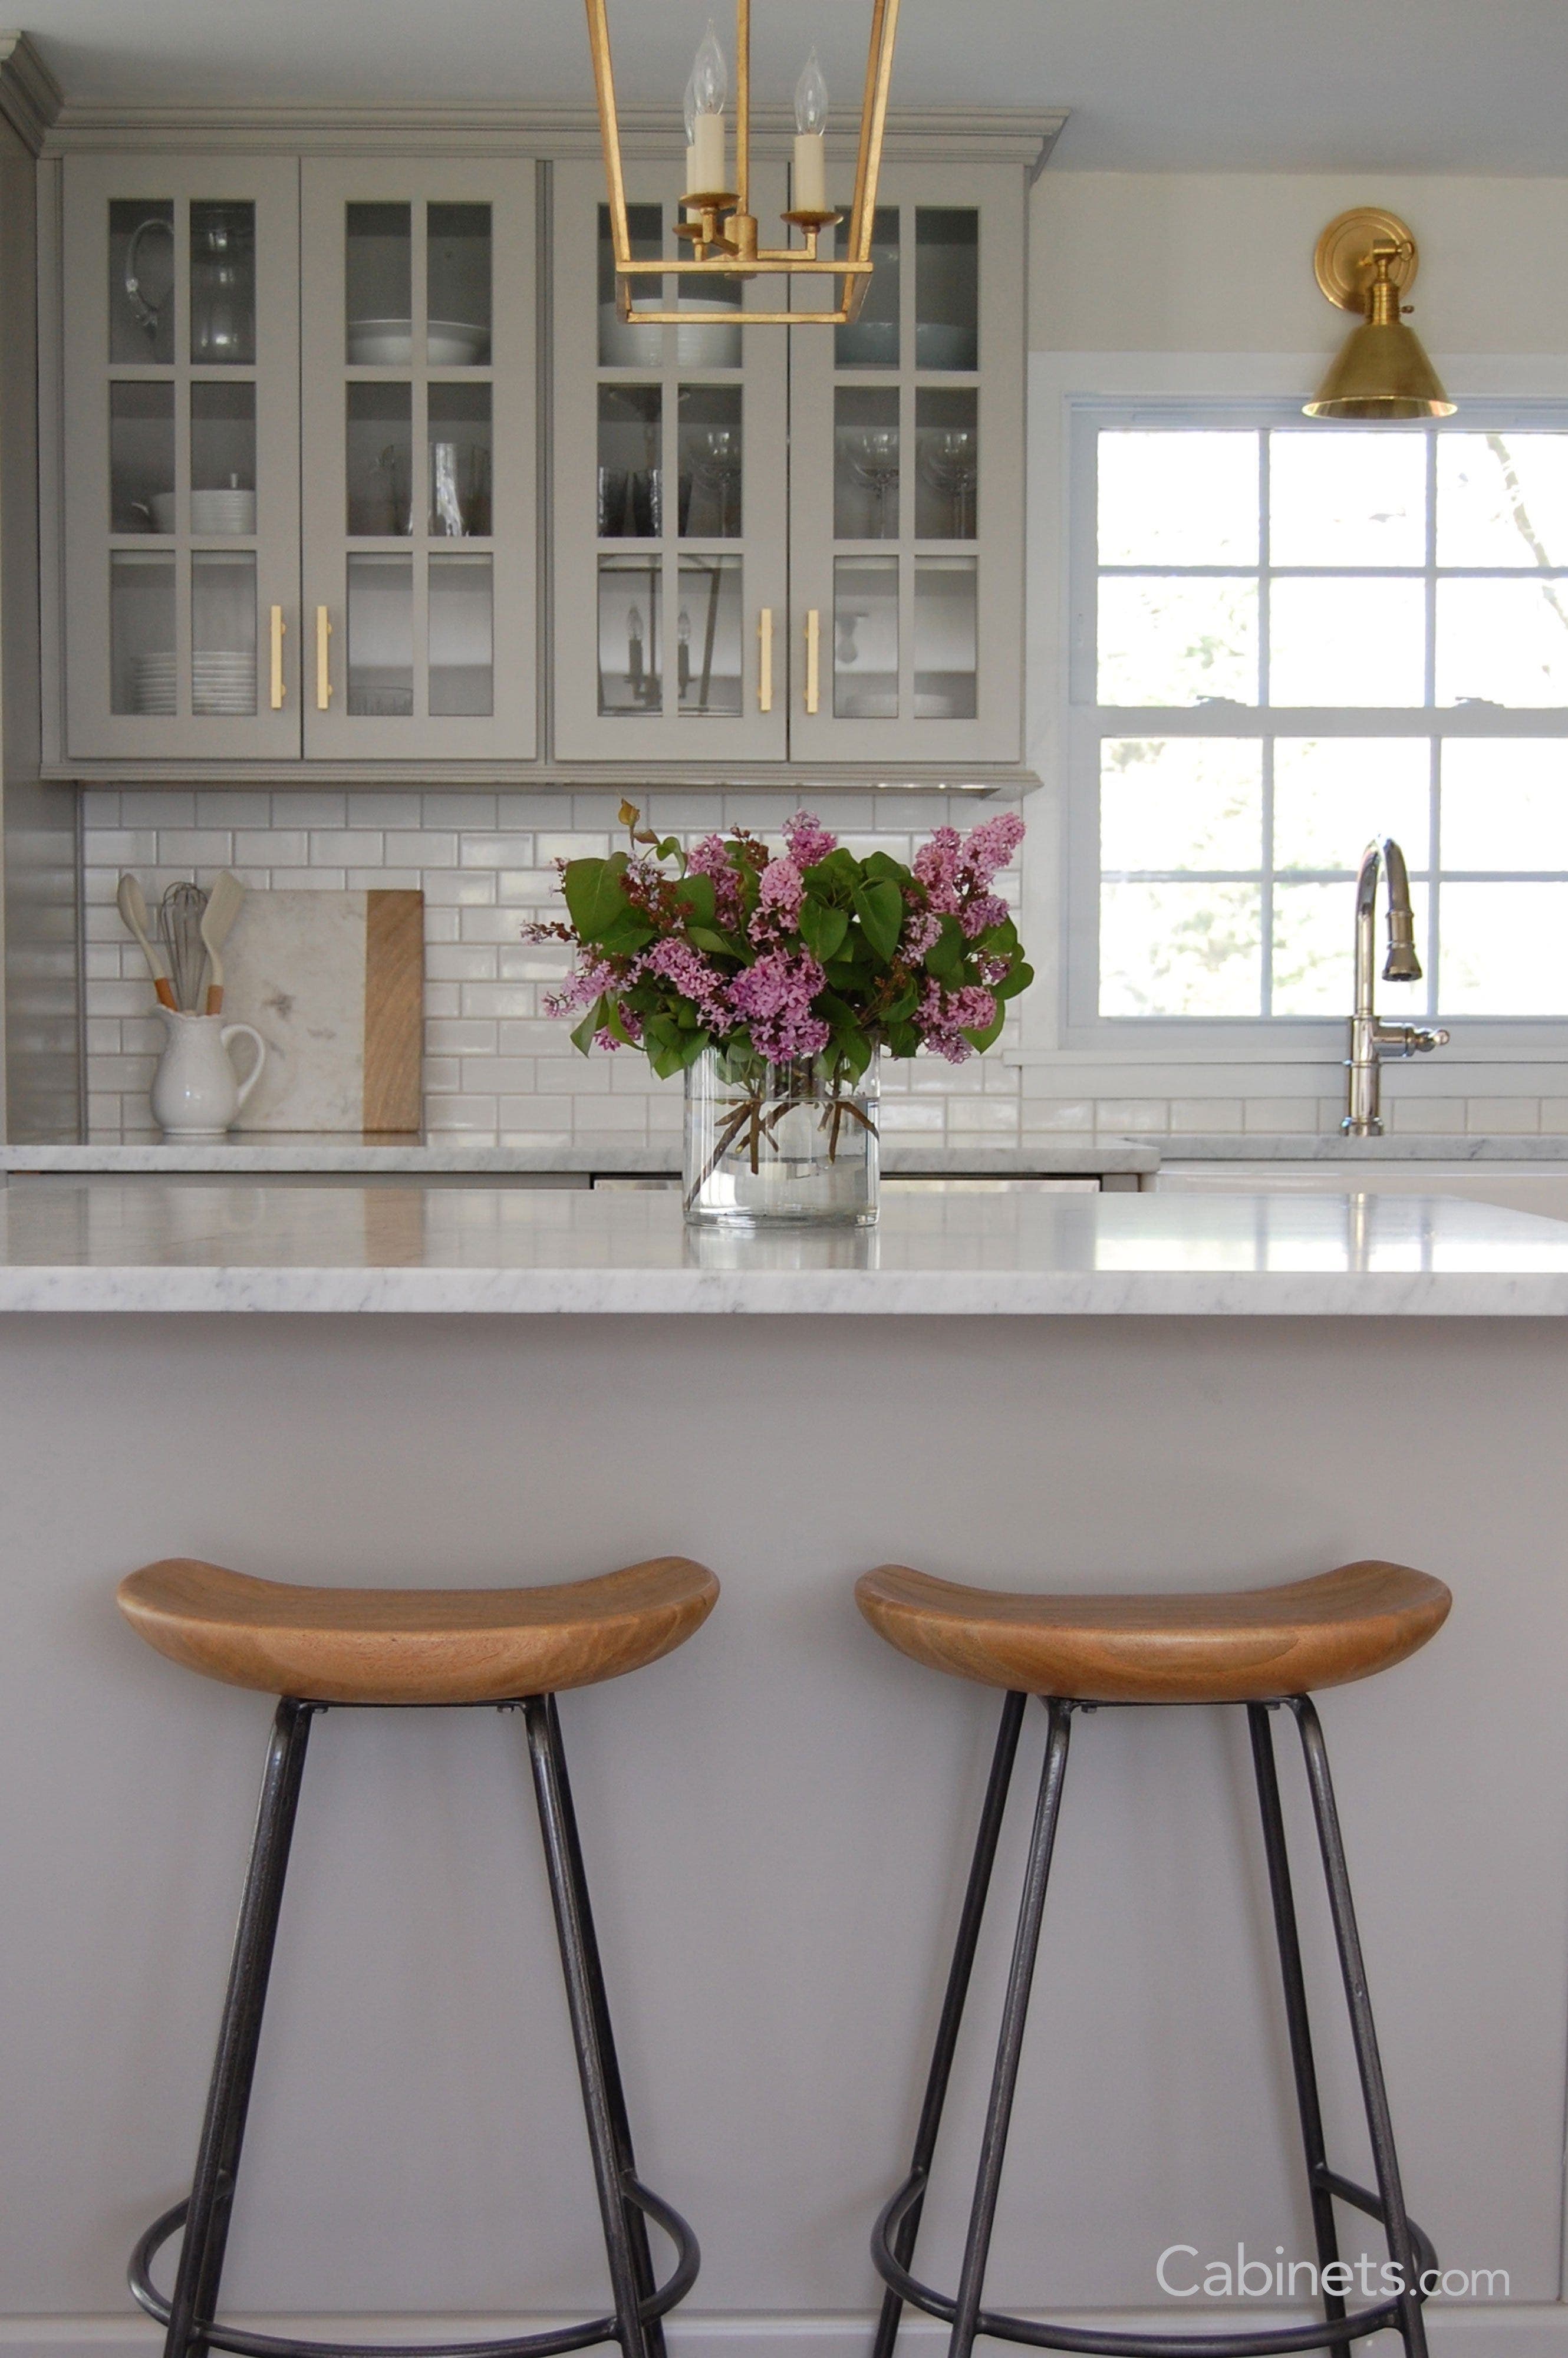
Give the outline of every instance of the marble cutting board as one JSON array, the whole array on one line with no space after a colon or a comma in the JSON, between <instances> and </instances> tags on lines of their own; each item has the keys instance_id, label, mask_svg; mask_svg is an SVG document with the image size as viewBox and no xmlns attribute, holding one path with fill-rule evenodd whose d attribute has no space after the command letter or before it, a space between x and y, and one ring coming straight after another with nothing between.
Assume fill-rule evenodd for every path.
<instances>
[{"instance_id":1,"label":"marble cutting board","mask_svg":"<svg viewBox=\"0 0 1568 2358\"><path fill-rule=\"evenodd\" d=\"M225 950L225 1019L252 1022L268 1043L267 1065L236 1127L238 1132L368 1132L373 1135L418 1133L422 1126L423 895L417 891L345 892L285 891L247 892ZM243 1072L247 1046L235 1043L236 1064Z\"/></svg>"}]
</instances>

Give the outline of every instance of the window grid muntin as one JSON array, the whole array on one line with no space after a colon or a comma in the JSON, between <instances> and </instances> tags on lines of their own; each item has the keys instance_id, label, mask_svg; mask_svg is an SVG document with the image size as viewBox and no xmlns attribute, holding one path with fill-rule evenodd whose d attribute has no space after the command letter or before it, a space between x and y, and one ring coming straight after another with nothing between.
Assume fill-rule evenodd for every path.
<instances>
[{"instance_id":1,"label":"window grid muntin","mask_svg":"<svg viewBox=\"0 0 1568 2358\"><path fill-rule=\"evenodd\" d=\"M1441 902L1444 883L1564 883L1568 871L1442 868L1442 757L1444 742L1469 737L1559 739L1568 736L1568 707L1502 705L1474 699L1442 707L1435 702L1437 589L1440 579L1549 580L1568 578L1568 566L1437 566L1437 425L1411 428L1424 437L1424 564L1418 566L1272 564L1270 465L1274 433L1303 430L1284 406L1174 403L1168 409L1145 400L1133 405L1093 404L1086 499L1084 470L1077 469L1072 572L1076 617L1071 647L1072 701L1093 732L1092 1022L1095 1030L1240 1034L1249 1024L1322 1033L1323 1016L1273 1013L1275 885L1354 882L1354 869L1281 870L1275 855L1274 750L1277 741L1350 737L1422 738L1429 747L1428 862L1410 871L1425 894L1423 964L1428 1015L1441 1007ZM1252 565L1101 565L1098 560L1098 442L1103 432L1255 431L1259 440L1258 561ZM1106 882L1238 883L1258 887L1261 1005L1253 1016L1100 1016L1099 897ZM1260 867L1256 870L1104 870L1100 865L1099 797L1105 741L1186 737L1257 739L1260 753ZM1223 698L1176 707L1098 705L1098 582L1111 578L1226 579L1256 584L1258 614L1256 704ZM1269 705L1272 582L1278 579L1422 579L1424 590L1423 702L1420 705L1314 708ZM1508 405L1505 416L1481 416L1487 405L1468 405L1464 430L1568 434L1562 405ZM1465 1019L1492 1031L1563 1024L1563 1013Z\"/></svg>"}]
</instances>

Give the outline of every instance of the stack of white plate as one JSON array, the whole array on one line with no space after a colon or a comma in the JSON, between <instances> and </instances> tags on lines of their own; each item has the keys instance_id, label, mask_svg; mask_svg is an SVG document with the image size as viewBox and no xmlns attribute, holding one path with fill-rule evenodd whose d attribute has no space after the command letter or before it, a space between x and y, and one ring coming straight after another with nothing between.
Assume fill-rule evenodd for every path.
<instances>
[{"instance_id":1,"label":"stack of white plate","mask_svg":"<svg viewBox=\"0 0 1568 2358\"><path fill-rule=\"evenodd\" d=\"M197 649L192 657L192 705L197 716L247 716L255 710L255 662L253 654L239 651ZM133 668L135 710L144 716L174 716L177 711L177 665L173 653L154 653L135 657Z\"/></svg>"}]
</instances>

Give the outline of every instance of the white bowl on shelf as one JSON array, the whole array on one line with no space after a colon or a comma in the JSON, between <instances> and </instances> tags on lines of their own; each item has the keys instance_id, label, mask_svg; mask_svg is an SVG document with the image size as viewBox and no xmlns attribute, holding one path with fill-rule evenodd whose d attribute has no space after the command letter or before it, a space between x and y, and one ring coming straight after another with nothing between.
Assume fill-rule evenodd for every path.
<instances>
[{"instance_id":1,"label":"white bowl on shelf","mask_svg":"<svg viewBox=\"0 0 1568 2358\"><path fill-rule=\"evenodd\" d=\"M413 358L413 322L406 319L369 319L349 322L347 353L350 365L409 366ZM476 366L487 359L491 339L490 328L479 324L431 319L427 329L427 363L438 367Z\"/></svg>"},{"instance_id":2,"label":"white bowl on shelf","mask_svg":"<svg viewBox=\"0 0 1568 2358\"><path fill-rule=\"evenodd\" d=\"M189 530L198 535L250 535L255 532L256 497L254 491L234 488L193 489L189 496ZM174 492L154 494L146 503L155 533L171 535L177 529L177 501Z\"/></svg>"},{"instance_id":3,"label":"white bowl on shelf","mask_svg":"<svg viewBox=\"0 0 1568 2358\"><path fill-rule=\"evenodd\" d=\"M670 308L692 316L689 326L684 317L676 329L676 363L682 368L730 368L741 365L741 349L736 306L704 298L684 297L669 308L655 300L633 305L633 319L622 321L613 301L600 305L600 353L601 365L657 368L664 361L663 327L638 324L636 311Z\"/></svg>"}]
</instances>

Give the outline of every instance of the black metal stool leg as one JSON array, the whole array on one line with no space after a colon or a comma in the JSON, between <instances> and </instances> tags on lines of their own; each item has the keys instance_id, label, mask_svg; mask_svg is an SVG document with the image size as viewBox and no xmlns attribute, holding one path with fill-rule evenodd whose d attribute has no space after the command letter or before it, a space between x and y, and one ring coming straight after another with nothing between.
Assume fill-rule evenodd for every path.
<instances>
[{"instance_id":1,"label":"black metal stool leg","mask_svg":"<svg viewBox=\"0 0 1568 2358\"><path fill-rule=\"evenodd\" d=\"M185 2209L185 2232L165 2342L166 2358L195 2358L207 2347L200 2327L211 2321L217 2299L311 1716L317 1705L285 1697L277 1706L264 1778L252 1854L242 1901L215 2060L190 2194Z\"/></svg>"},{"instance_id":2,"label":"black metal stool leg","mask_svg":"<svg viewBox=\"0 0 1568 2358\"><path fill-rule=\"evenodd\" d=\"M1254 1703L1247 1706L1300 2122L1320 2271L1339 2259L1333 2197L1326 2181L1329 2169L1315 2070L1296 1913L1281 1802L1270 1708ZM1346 2316L1346 2304L1341 2297L1325 2289L1322 2296L1325 2318L1331 2322Z\"/></svg>"},{"instance_id":3,"label":"black metal stool leg","mask_svg":"<svg viewBox=\"0 0 1568 2358\"><path fill-rule=\"evenodd\" d=\"M545 1698L560 1797L566 1858L575 1891L583 1940L584 1955L613 2136L622 2181L636 2178L634 2153L612 2029L555 1696ZM640 2298L645 2302L654 2293L657 2283L643 2212L625 2195L622 2201ZM649 2358L665 2358L665 2339L662 2318L644 2319L643 2332Z\"/></svg>"},{"instance_id":4,"label":"black metal stool leg","mask_svg":"<svg viewBox=\"0 0 1568 2358\"><path fill-rule=\"evenodd\" d=\"M903 2268L912 2266L925 2194L944 2107L976 1954L1027 1697L1018 1691L1006 1695L914 2147L908 2182L920 2180L920 2189L903 2213L892 2241L892 2253ZM904 2302L890 2285L885 2290L871 2358L892 2358Z\"/></svg>"},{"instance_id":5,"label":"black metal stool leg","mask_svg":"<svg viewBox=\"0 0 1568 2358\"><path fill-rule=\"evenodd\" d=\"M1374 2161L1377 2184L1391 2257L1400 2270L1403 2288L1399 2305L1398 2329L1409 2358L1427 2358L1428 2346L1417 2279L1419 2261L1403 2196L1394 2136L1327 1757L1319 1722L1310 1696L1290 1698L1301 1737L1342 1972Z\"/></svg>"},{"instance_id":6,"label":"black metal stool leg","mask_svg":"<svg viewBox=\"0 0 1568 2358\"><path fill-rule=\"evenodd\" d=\"M524 1711L541 1830L581 2082L588 2132L607 2249L615 2316L615 2333L626 2358L647 2358L648 2341L641 2312L642 2286L627 2214L627 2170L622 2159L616 2130L616 2109L611 2091L614 2065L607 2061L590 1960L591 1929L585 1923L577 1875L573 1871L573 1845L558 1732L546 1696L527 1698Z\"/></svg>"},{"instance_id":7,"label":"black metal stool leg","mask_svg":"<svg viewBox=\"0 0 1568 2358\"><path fill-rule=\"evenodd\" d=\"M1072 1704L1048 1700L1049 1731L979 2166L949 2345L949 2358L969 2358L978 2326L986 2268L1035 1963L1066 1763Z\"/></svg>"}]
</instances>

